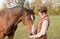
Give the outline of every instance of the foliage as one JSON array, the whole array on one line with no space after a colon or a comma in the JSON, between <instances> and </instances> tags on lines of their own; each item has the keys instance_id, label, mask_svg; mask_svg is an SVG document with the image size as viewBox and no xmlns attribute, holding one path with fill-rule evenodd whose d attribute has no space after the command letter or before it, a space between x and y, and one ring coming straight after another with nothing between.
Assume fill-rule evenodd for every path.
<instances>
[{"instance_id":1,"label":"foliage","mask_svg":"<svg viewBox=\"0 0 60 39\"><path fill-rule=\"evenodd\" d=\"M3 3L1 9L2 11L2 9L6 9L7 8L5 3Z\"/></svg>"},{"instance_id":2,"label":"foliage","mask_svg":"<svg viewBox=\"0 0 60 39\"><path fill-rule=\"evenodd\" d=\"M56 8L48 10L49 15L60 15L60 7L58 5Z\"/></svg>"},{"instance_id":3,"label":"foliage","mask_svg":"<svg viewBox=\"0 0 60 39\"><path fill-rule=\"evenodd\" d=\"M38 0L35 0L32 4L32 6L30 7L37 9L42 3L42 1L40 0L36 1Z\"/></svg>"},{"instance_id":4,"label":"foliage","mask_svg":"<svg viewBox=\"0 0 60 39\"><path fill-rule=\"evenodd\" d=\"M36 16L37 14L38 16L38 11L36 10L34 10Z\"/></svg>"},{"instance_id":5,"label":"foliage","mask_svg":"<svg viewBox=\"0 0 60 39\"><path fill-rule=\"evenodd\" d=\"M26 9L27 8L31 7L29 5L29 3L28 1L25 5Z\"/></svg>"},{"instance_id":6,"label":"foliage","mask_svg":"<svg viewBox=\"0 0 60 39\"><path fill-rule=\"evenodd\" d=\"M26 0L18 0L17 5L19 6L23 6L25 1Z\"/></svg>"}]
</instances>

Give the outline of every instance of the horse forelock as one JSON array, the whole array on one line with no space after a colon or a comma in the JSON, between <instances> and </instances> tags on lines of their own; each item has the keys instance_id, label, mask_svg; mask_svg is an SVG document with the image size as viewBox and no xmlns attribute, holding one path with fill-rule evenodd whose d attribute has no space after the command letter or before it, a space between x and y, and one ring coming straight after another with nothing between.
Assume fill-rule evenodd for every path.
<instances>
[{"instance_id":1,"label":"horse forelock","mask_svg":"<svg viewBox=\"0 0 60 39\"><path fill-rule=\"evenodd\" d=\"M30 16L33 21L35 19L34 12L32 9L27 9L26 12L27 10L27 15L31 15Z\"/></svg>"},{"instance_id":2,"label":"horse forelock","mask_svg":"<svg viewBox=\"0 0 60 39\"><path fill-rule=\"evenodd\" d=\"M27 14L33 14L34 16L34 13L32 9L27 9L26 12L27 10Z\"/></svg>"}]
</instances>

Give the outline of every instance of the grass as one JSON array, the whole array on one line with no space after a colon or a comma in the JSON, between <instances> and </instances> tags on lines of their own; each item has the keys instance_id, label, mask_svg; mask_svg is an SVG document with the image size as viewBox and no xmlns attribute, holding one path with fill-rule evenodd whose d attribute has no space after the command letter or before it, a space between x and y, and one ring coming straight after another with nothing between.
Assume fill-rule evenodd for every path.
<instances>
[{"instance_id":1,"label":"grass","mask_svg":"<svg viewBox=\"0 0 60 39\"><path fill-rule=\"evenodd\" d=\"M50 16L50 26L47 33L48 37L48 39L60 39L60 16ZM14 39L33 39L28 37L29 33L25 26L22 24L22 22L18 24L18 27L14 37ZM37 26L37 21L38 23L39 18L37 15L35 19L34 25ZM8 37L4 38L7 39L7 38Z\"/></svg>"}]
</instances>

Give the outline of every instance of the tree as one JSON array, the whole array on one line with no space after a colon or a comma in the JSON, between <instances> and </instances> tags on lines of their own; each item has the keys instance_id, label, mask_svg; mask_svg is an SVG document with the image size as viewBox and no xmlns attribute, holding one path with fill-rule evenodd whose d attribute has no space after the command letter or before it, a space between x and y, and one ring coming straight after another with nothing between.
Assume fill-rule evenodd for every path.
<instances>
[{"instance_id":1,"label":"tree","mask_svg":"<svg viewBox=\"0 0 60 39\"><path fill-rule=\"evenodd\" d=\"M7 8L11 8L18 5L17 4L16 2L18 1L14 0L7 0L5 1Z\"/></svg>"},{"instance_id":2,"label":"tree","mask_svg":"<svg viewBox=\"0 0 60 39\"><path fill-rule=\"evenodd\" d=\"M6 9L6 7L7 9L6 4L4 4L2 5L3 9Z\"/></svg>"},{"instance_id":3,"label":"tree","mask_svg":"<svg viewBox=\"0 0 60 39\"><path fill-rule=\"evenodd\" d=\"M26 7L24 8L29 8L29 2L28 2L24 5Z\"/></svg>"},{"instance_id":4,"label":"tree","mask_svg":"<svg viewBox=\"0 0 60 39\"><path fill-rule=\"evenodd\" d=\"M35 7L36 10L41 4L42 6L42 1L40 0L36 0L32 3L32 7Z\"/></svg>"},{"instance_id":5,"label":"tree","mask_svg":"<svg viewBox=\"0 0 60 39\"><path fill-rule=\"evenodd\" d=\"M45 6L49 9L53 8L52 7L52 2L51 2L47 0L43 5Z\"/></svg>"},{"instance_id":6,"label":"tree","mask_svg":"<svg viewBox=\"0 0 60 39\"><path fill-rule=\"evenodd\" d=\"M51 3L52 1L52 7L54 10L55 7L60 5L60 0L50 0Z\"/></svg>"},{"instance_id":7,"label":"tree","mask_svg":"<svg viewBox=\"0 0 60 39\"><path fill-rule=\"evenodd\" d=\"M24 4L25 0L18 0L18 1L17 5L20 6L24 6Z\"/></svg>"},{"instance_id":8,"label":"tree","mask_svg":"<svg viewBox=\"0 0 60 39\"><path fill-rule=\"evenodd\" d=\"M9 9L9 7L19 6L23 6L25 1L26 0L6 0L6 5Z\"/></svg>"},{"instance_id":9,"label":"tree","mask_svg":"<svg viewBox=\"0 0 60 39\"><path fill-rule=\"evenodd\" d=\"M2 11L2 9L6 9L7 8L5 3L3 3L1 9Z\"/></svg>"}]
</instances>

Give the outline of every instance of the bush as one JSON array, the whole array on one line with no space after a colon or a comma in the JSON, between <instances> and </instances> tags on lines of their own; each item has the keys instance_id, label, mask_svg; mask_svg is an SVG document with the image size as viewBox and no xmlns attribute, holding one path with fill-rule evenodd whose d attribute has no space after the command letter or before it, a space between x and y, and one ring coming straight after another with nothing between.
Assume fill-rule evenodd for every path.
<instances>
[{"instance_id":1,"label":"bush","mask_svg":"<svg viewBox=\"0 0 60 39\"><path fill-rule=\"evenodd\" d=\"M36 10L34 10L36 16L37 14L38 16L38 11Z\"/></svg>"},{"instance_id":2,"label":"bush","mask_svg":"<svg viewBox=\"0 0 60 39\"><path fill-rule=\"evenodd\" d=\"M49 15L60 15L60 12L55 10L56 9L50 9L48 12Z\"/></svg>"}]
</instances>

